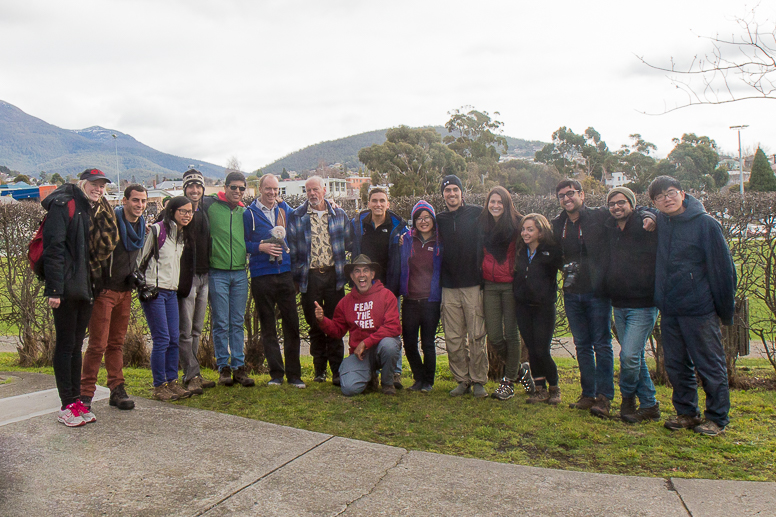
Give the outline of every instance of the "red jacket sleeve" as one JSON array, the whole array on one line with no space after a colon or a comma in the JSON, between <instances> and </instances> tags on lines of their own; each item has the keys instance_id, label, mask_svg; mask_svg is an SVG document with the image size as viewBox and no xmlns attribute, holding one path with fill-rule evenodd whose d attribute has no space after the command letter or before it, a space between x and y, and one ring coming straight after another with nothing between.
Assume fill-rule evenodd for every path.
<instances>
[{"instance_id":1,"label":"red jacket sleeve","mask_svg":"<svg viewBox=\"0 0 776 517\"><path fill-rule=\"evenodd\" d=\"M326 317L318 323L320 327L326 335L337 339L341 339L347 333L349 326L344 314L344 305L341 300L337 305L332 320Z\"/></svg>"},{"instance_id":2,"label":"red jacket sleeve","mask_svg":"<svg viewBox=\"0 0 776 517\"><path fill-rule=\"evenodd\" d=\"M365 346L367 349L378 344L383 338L390 337L395 337L401 335L401 327L398 308L398 303L396 297L388 289L384 289L382 302L384 307L385 314L382 326L364 340Z\"/></svg>"}]
</instances>

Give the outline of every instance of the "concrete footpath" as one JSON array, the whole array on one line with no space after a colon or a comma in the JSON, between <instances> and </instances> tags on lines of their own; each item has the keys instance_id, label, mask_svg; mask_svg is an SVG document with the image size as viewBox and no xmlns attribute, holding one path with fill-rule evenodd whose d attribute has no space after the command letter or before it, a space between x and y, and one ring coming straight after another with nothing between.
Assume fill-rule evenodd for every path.
<instances>
[{"instance_id":1,"label":"concrete footpath","mask_svg":"<svg viewBox=\"0 0 776 517\"><path fill-rule=\"evenodd\" d=\"M648 478L573 472L511 465L412 451L280 426L243 418L140 399L134 411L117 411L103 398L93 404L99 422L71 430L58 423L53 412L40 414L52 400L43 393L54 388L53 377L37 374L0 372L0 516L74 515L203 516L369 516L376 515L461 516L483 515L644 516L776 516L776 483ZM31 416L18 418L26 406Z\"/></svg>"}]
</instances>

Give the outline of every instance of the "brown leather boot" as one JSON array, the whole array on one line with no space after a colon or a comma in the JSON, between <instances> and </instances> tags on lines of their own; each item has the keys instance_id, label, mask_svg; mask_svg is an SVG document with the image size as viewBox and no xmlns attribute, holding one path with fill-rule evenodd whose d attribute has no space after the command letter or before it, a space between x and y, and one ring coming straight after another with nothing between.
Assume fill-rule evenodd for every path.
<instances>
[{"instance_id":1,"label":"brown leather boot","mask_svg":"<svg viewBox=\"0 0 776 517\"><path fill-rule=\"evenodd\" d=\"M561 392L558 386L549 386L549 396L546 402L550 405L558 405L561 401Z\"/></svg>"},{"instance_id":2,"label":"brown leather boot","mask_svg":"<svg viewBox=\"0 0 776 517\"><path fill-rule=\"evenodd\" d=\"M526 399L526 403L531 404L545 403L550 399L550 394L544 386L536 386L535 393Z\"/></svg>"},{"instance_id":3,"label":"brown leather boot","mask_svg":"<svg viewBox=\"0 0 776 517\"><path fill-rule=\"evenodd\" d=\"M603 418L608 418L610 415L610 410L611 402L604 395L600 394L595 398L595 404L591 407L590 412L595 416Z\"/></svg>"},{"instance_id":4,"label":"brown leather boot","mask_svg":"<svg viewBox=\"0 0 776 517\"><path fill-rule=\"evenodd\" d=\"M595 403L595 399L591 397L584 396L580 396L576 402L569 404L569 407L573 409L588 410L592 408Z\"/></svg>"}]
</instances>

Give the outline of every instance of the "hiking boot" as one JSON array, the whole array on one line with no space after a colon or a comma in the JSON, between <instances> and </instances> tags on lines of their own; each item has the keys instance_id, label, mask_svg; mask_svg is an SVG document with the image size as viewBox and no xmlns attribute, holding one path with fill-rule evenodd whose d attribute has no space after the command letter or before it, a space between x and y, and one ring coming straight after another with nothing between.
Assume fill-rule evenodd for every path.
<instances>
[{"instance_id":1,"label":"hiking boot","mask_svg":"<svg viewBox=\"0 0 776 517\"><path fill-rule=\"evenodd\" d=\"M549 400L550 394L544 386L536 386L534 394L530 396L526 399L526 403L531 404L545 403Z\"/></svg>"},{"instance_id":2,"label":"hiking boot","mask_svg":"<svg viewBox=\"0 0 776 517\"><path fill-rule=\"evenodd\" d=\"M401 374L399 373L394 373L393 380L395 389L403 389L403 385L401 381Z\"/></svg>"},{"instance_id":3,"label":"hiking boot","mask_svg":"<svg viewBox=\"0 0 776 517\"><path fill-rule=\"evenodd\" d=\"M591 397L584 396L580 396L578 400L574 403L569 404L569 407L573 409L588 410L592 408L595 403L595 399Z\"/></svg>"},{"instance_id":4,"label":"hiking boot","mask_svg":"<svg viewBox=\"0 0 776 517\"><path fill-rule=\"evenodd\" d=\"M232 376L234 381L238 383L244 387L251 387L255 385L254 379L250 378L247 373L245 366L241 366L232 372Z\"/></svg>"},{"instance_id":5,"label":"hiking boot","mask_svg":"<svg viewBox=\"0 0 776 517\"><path fill-rule=\"evenodd\" d=\"M559 386L550 386L548 391L549 395L547 402L550 405L558 405L561 401L561 392Z\"/></svg>"},{"instance_id":6,"label":"hiking boot","mask_svg":"<svg viewBox=\"0 0 776 517\"><path fill-rule=\"evenodd\" d=\"M708 436L716 436L720 434L725 432L725 427L721 426L711 420L707 420L701 424L694 427L693 431L700 434Z\"/></svg>"},{"instance_id":7,"label":"hiking boot","mask_svg":"<svg viewBox=\"0 0 776 517\"><path fill-rule=\"evenodd\" d=\"M394 396L396 395L396 389L394 384L390 384L382 386L382 393L383 395Z\"/></svg>"},{"instance_id":8,"label":"hiking boot","mask_svg":"<svg viewBox=\"0 0 776 517\"><path fill-rule=\"evenodd\" d=\"M339 387L341 386L341 382L340 375L338 374L336 374L332 376L332 384L335 386Z\"/></svg>"},{"instance_id":9,"label":"hiking boot","mask_svg":"<svg viewBox=\"0 0 776 517\"><path fill-rule=\"evenodd\" d=\"M58 412L57 420L68 427L77 427L85 425L86 421L81 416L74 402Z\"/></svg>"},{"instance_id":10,"label":"hiking boot","mask_svg":"<svg viewBox=\"0 0 776 517\"><path fill-rule=\"evenodd\" d=\"M471 389L470 385L466 382L460 382L457 387L449 392L450 396L455 397L470 393Z\"/></svg>"},{"instance_id":11,"label":"hiking boot","mask_svg":"<svg viewBox=\"0 0 776 517\"><path fill-rule=\"evenodd\" d=\"M536 389L535 383L531 373L530 366L528 362L523 362L520 369L518 373L518 380L523 387L526 393L533 394Z\"/></svg>"},{"instance_id":12,"label":"hiking boot","mask_svg":"<svg viewBox=\"0 0 776 517\"><path fill-rule=\"evenodd\" d=\"M321 383L325 382L326 378L326 373L324 372L322 373L316 374L313 380L314 382Z\"/></svg>"},{"instance_id":13,"label":"hiking boot","mask_svg":"<svg viewBox=\"0 0 776 517\"><path fill-rule=\"evenodd\" d=\"M622 415L623 420L629 423L638 423L646 420L659 421L660 417L659 401L655 405L647 408L641 407L634 413L629 415Z\"/></svg>"},{"instance_id":14,"label":"hiking boot","mask_svg":"<svg viewBox=\"0 0 776 517\"><path fill-rule=\"evenodd\" d=\"M192 395L197 394L195 395L200 395L204 393L204 391L201 380L201 377L195 376L186 383L185 389L189 391Z\"/></svg>"},{"instance_id":15,"label":"hiking boot","mask_svg":"<svg viewBox=\"0 0 776 517\"><path fill-rule=\"evenodd\" d=\"M172 393L178 396L178 400L188 398L193 394L191 392L185 389L179 384L177 378L175 380L168 382L168 390Z\"/></svg>"},{"instance_id":16,"label":"hiking boot","mask_svg":"<svg viewBox=\"0 0 776 517\"><path fill-rule=\"evenodd\" d=\"M215 388L216 384L215 382L204 378L200 375L195 376L198 378L203 389Z\"/></svg>"},{"instance_id":17,"label":"hiking boot","mask_svg":"<svg viewBox=\"0 0 776 517\"><path fill-rule=\"evenodd\" d=\"M626 417L630 417L636 413L636 402L635 397L629 397L623 396L622 399L620 411L620 416L624 421L628 421Z\"/></svg>"},{"instance_id":18,"label":"hiking boot","mask_svg":"<svg viewBox=\"0 0 776 517\"><path fill-rule=\"evenodd\" d=\"M702 420L700 416L682 415L677 415L672 417L671 417L664 422L664 427L672 431L682 429L692 429L701 424Z\"/></svg>"},{"instance_id":19,"label":"hiking boot","mask_svg":"<svg viewBox=\"0 0 776 517\"><path fill-rule=\"evenodd\" d=\"M300 389L305 389L306 387L305 383L300 379L298 378L293 378L288 380L288 384L293 387Z\"/></svg>"},{"instance_id":20,"label":"hiking boot","mask_svg":"<svg viewBox=\"0 0 776 517\"><path fill-rule=\"evenodd\" d=\"M595 398L595 404L591 407L590 412L595 416L603 418L608 418L610 414L611 401L607 399L604 395L600 394Z\"/></svg>"},{"instance_id":21,"label":"hiking boot","mask_svg":"<svg viewBox=\"0 0 776 517\"><path fill-rule=\"evenodd\" d=\"M153 394L153 398L160 401L165 402L173 401L179 399L178 395L170 391L168 384L165 383L161 385L154 387Z\"/></svg>"},{"instance_id":22,"label":"hiking boot","mask_svg":"<svg viewBox=\"0 0 776 517\"><path fill-rule=\"evenodd\" d=\"M482 384L478 383L474 383L472 386L472 392L474 397L477 398L484 398L488 397L488 393Z\"/></svg>"},{"instance_id":23,"label":"hiking boot","mask_svg":"<svg viewBox=\"0 0 776 517\"><path fill-rule=\"evenodd\" d=\"M114 388L110 393L109 405L114 406L121 410L132 410L135 406L134 401L129 398L126 392L124 383L122 383Z\"/></svg>"},{"instance_id":24,"label":"hiking boot","mask_svg":"<svg viewBox=\"0 0 776 517\"><path fill-rule=\"evenodd\" d=\"M410 391L419 391L422 389L423 385L424 384L420 381L415 381L412 386L411 386L407 389Z\"/></svg>"},{"instance_id":25,"label":"hiking boot","mask_svg":"<svg viewBox=\"0 0 776 517\"><path fill-rule=\"evenodd\" d=\"M501 382L498 388L493 392L492 397L502 401L510 399L514 396L514 386L512 382L505 378Z\"/></svg>"},{"instance_id":26,"label":"hiking boot","mask_svg":"<svg viewBox=\"0 0 776 517\"><path fill-rule=\"evenodd\" d=\"M277 379L272 379L268 382L267 386L270 387L277 387L282 386L283 382L283 378L275 378Z\"/></svg>"},{"instance_id":27,"label":"hiking boot","mask_svg":"<svg viewBox=\"0 0 776 517\"><path fill-rule=\"evenodd\" d=\"M219 376L218 384L224 386L229 386L227 387L233 386L234 382L231 369L229 366L225 366L220 369Z\"/></svg>"},{"instance_id":28,"label":"hiking boot","mask_svg":"<svg viewBox=\"0 0 776 517\"><path fill-rule=\"evenodd\" d=\"M96 422L96 416L91 412L90 407L84 406L81 400L77 400L74 404L79 413L81 417L87 424Z\"/></svg>"}]
</instances>

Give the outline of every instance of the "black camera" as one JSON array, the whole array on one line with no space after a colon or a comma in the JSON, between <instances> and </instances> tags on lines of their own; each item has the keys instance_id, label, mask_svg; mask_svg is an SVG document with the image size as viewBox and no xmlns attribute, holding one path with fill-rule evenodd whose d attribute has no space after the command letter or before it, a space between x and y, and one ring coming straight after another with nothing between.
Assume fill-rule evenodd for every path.
<instances>
[{"instance_id":1,"label":"black camera","mask_svg":"<svg viewBox=\"0 0 776 517\"><path fill-rule=\"evenodd\" d=\"M139 270L135 270L135 271L129 274L127 278L127 283L131 288L135 288L140 289L146 286L146 279L144 273Z\"/></svg>"},{"instance_id":2,"label":"black camera","mask_svg":"<svg viewBox=\"0 0 776 517\"><path fill-rule=\"evenodd\" d=\"M580 269L580 266L578 262L569 262L563 266L562 270L564 277L564 289L572 288L576 281L578 277Z\"/></svg>"}]
</instances>

